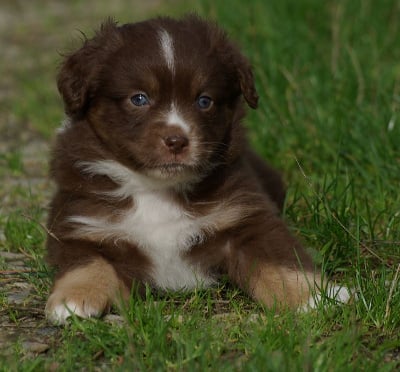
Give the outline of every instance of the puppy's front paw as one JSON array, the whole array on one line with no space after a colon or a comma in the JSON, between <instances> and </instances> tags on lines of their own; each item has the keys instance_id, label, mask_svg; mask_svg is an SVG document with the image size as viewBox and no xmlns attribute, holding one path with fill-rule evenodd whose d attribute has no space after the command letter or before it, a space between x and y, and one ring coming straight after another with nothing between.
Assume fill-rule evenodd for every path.
<instances>
[{"instance_id":1,"label":"puppy's front paw","mask_svg":"<svg viewBox=\"0 0 400 372\"><path fill-rule=\"evenodd\" d=\"M118 278L114 269L108 262L101 258L97 258L87 265L79 267L67 272L61 277L55 281L53 291L48 300L45 311L47 318L52 322L58 324L63 324L72 314L84 318L97 317L102 315L120 296L127 297L129 293L127 289Z\"/></svg>"},{"instance_id":2,"label":"puppy's front paw","mask_svg":"<svg viewBox=\"0 0 400 372\"><path fill-rule=\"evenodd\" d=\"M45 310L46 316L52 323L59 324L64 324L70 316L75 315L82 318L99 317L110 307L110 299L103 294L97 294L93 292L93 289L85 288L69 288L65 291L60 289L53 292L48 299Z\"/></svg>"}]
</instances>

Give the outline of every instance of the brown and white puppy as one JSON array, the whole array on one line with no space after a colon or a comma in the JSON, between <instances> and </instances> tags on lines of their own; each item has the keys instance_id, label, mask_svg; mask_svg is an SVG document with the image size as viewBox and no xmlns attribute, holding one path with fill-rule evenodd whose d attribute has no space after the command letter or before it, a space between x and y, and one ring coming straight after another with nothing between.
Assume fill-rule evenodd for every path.
<instances>
[{"instance_id":1,"label":"brown and white puppy","mask_svg":"<svg viewBox=\"0 0 400 372\"><path fill-rule=\"evenodd\" d=\"M58 270L46 308L47 317L61 324L72 313L82 317L99 316L118 300L129 296L132 286L146 283L157 288L177 290L212 285L224 274L252 297L268 306L274 305L298 307L308 303L311 292L320 279L309 256L288 230L280 216L285 194L280 176L249 149L241 123L244 113L244 101L252 108L256 108L258 99L250 66L246 59L217 26L191 15L179 20L163 18L119 26L110 21L106 22L91 40L86 40L80 49L66 57L58 77L58 87L64 100L67 119L58 134L52 161L52 174L58 187L49 215L48 262Z\"/></svg>"}]
</instances>

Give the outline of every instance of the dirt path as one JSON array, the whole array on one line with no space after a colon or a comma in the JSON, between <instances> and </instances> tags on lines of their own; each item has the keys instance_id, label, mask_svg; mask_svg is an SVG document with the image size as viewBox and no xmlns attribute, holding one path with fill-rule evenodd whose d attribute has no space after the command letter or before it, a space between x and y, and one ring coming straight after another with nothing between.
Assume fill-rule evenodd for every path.
<instances>
[{"instance_id":1,"label":"dirt path","mask_svg":"<svg viewBox=\"0 0 400 372\"><path fill-rule=\"evenodd\" d=\"M29 69L29 62L25 60L24 50L25 42L18 42L13 35L13 25L16 20L14 10L10 8L6 9L0 6L0 50L2 50L0 93L0 176L1 180L0 189L0 338L0 356L12 356L15 352L15 348L21 348L27 357L33 356L47 351L55 341L60 331L57 327L49 326L45 320L43 310L44 306L43 301L29 279L29 275L35 275L29 264L29 258L24 254L4 251L10 249L5 232L10 214L25 210L28 204L33 203L39 206L44 206L52 188L47 176L47 167L49 148L49 143L36 131L31 122L25 120L14 113L13 108L18 99L24 99L19 90L19 72ZM17 66L14 61L21 61Z\"/></svg>"},{"instance_id":2,"label":"dirt path","mask_svg":"<svg viewBox=\"0 0 400 372\"><path fill-rule=\"evenodd\" d=\"M123 21L130 15L126 12L131 10L134 17L139 18L157 9L161 0L151 0L133 5L131 1L121 0L114 2L95 0L68 2L57 0L39 0L31 2L18 2L3 0L0 5L0 177L0 357L15 354L15 348L21 348L27 357L49 352L60 341L61 329L48 324L44 317L45 294L48 288L36 288L35 283L48 283L48 278L35 280L35 275L47 275L34 270L30 263L32 259L21 247L12 247L6 233L9 216L13 214L29 215L29 208L45 208L52 192L53 187L48 177L48 163L51 133L57 125L51 118L57 116L62 118L62 106L58 96L55 84L55 77L60 51L67 50L79 37L78 29L91 33L105 17L113 16ZM45 213L41 212L39 222L44 223ZM43 246L40 250L39 256L43 255Z\"/></svg>"},{"instance_id":3,"label":"dirt path","mask_svg":"<svg viewBox=\"0 0 400 372\"><path fill-rule=\"evenodd\" d=\"M49 325L44 318L43 310L44 306L43 300L36 293L36 289L32 286L27 279L27 275L34 275L27 263L27 257L22 254L5 252L0 252L0 258L5 264L5 269L0 271L0 284L4 302L8 304L0 311L0 354L7 356L15 353L14 347L17 345L23 349L24 353L27 357L46 352L55 342L60 332L60 328Z\"/></svg>"}]
</instances>

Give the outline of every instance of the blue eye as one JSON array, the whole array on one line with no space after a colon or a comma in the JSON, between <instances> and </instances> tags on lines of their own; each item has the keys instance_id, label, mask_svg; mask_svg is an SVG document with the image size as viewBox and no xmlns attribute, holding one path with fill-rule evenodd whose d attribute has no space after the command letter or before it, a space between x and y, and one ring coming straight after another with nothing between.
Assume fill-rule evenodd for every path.
<instances>
[{"instance_id":1,"label":"blue eye","mask_svg":"<svg viewBox=\"0 0 400 372\"><path fill-rule=\"evenodd\" d=\"M149 104L149 101L146 95L144 94L137 94L131 97L131 102L136 106L144 106Z\"/></svg>"},{"instance_id":2,"label":"blue eye","mask_svg":"<svg viewBox=\"0 0 400 372\"><path fill-rule=\"evenodd\" d=\"M200 96L197 100L197 104L200 109L207 109L211 107L213 103L212 99L210 97L206 96Z\"/></svg>"}]
</instances>

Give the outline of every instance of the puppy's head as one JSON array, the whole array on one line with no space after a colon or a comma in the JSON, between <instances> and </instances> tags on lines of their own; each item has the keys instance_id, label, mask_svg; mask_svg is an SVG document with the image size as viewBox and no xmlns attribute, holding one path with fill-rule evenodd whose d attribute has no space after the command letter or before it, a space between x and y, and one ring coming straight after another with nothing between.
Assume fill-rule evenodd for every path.
<instances>
[{"instance_id":1,"label":"puppy's head","mask_svg":"<svg viewBox=\"0 0 400 372\"><path fill-rule=\"evenodd\" d=\"M203 176L217 164L225 162L239 147L239 121L242 116L242 96L251 108L256 108L258 99L250 67L246 59L216 26L191 15L180 20L161 18L134 24L119 26L110 21L106 22L91 40L87 40L80 49L66 58L58 76L58 87L64 100L66 113L72 119L71 130L80 125L90 125L100 143L121 163L154 179L171 179L180 182L191 181Z\"/></svg>"}]
</instances>

